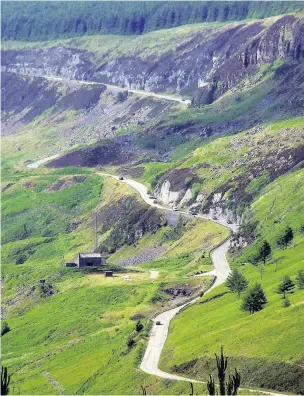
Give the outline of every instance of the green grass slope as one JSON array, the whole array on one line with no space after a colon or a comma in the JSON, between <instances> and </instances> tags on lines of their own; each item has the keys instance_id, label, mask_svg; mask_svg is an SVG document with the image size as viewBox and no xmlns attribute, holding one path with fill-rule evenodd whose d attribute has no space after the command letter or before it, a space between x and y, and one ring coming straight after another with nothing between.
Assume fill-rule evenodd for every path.
<instances>
[{"instance_id":1,"label":"green grass slope","mask_svg":"<svg viewBox=\"0 0 304 396\"><path fill-rule=\"evenodd\" d=\"M215 227L209 222L190 222L177 240L166 240L162 265L159 261L131 268L115 268L115 262L121 257L125 258L139 250L149 248L150 244L162 239L172 227L163 227L155 234L148 234L138 242L138 246L125 246L118 250L109 261L115 272L115 278L105 279L103 272L86 271L63 268L63 261L73 261L79 251L91 251L93 244L92 212L106 213L122 201L129 199L138 200L139 196L128 186L111 178L104 178L81 169L48 170L43 168L34 170L24 168L16 159L7 156L6 160L13 166L4 175L2 182L2 218L3 222L2 257L3 312L11 330L2 337L2 353L3 363L12 375L12 386L23 394L132 394L141 393L141 384L155 394L171 394L185 392L186 385L149 376L139 370L139 365L145 349L152 315L176 303L164 290L171 287L187 287L197 293L208 286L212 278L184 280L184 275L198 268L210 268L208 253L213 246L226 237L227 231L219 226ZM99 242L105 240L109 232L99 227ZM181 258L183 264L172 271L168 262L176 263ZM139 318L145 327L141 332L136 332L135 326ZM41 286L42 278L55 294L49 296L46 292L47 287ZM159 270L159 275L154 279L150 279L150 270ZM205 259L200 258L205 251Z\"/></svg>"},{"instance_id":2,"label":"green grass slope","mask_svg":"<svg viewBox=\"0 0 304 396\"><path fill-rule=\"evenodd\" d=\"M296 289L294 293L289 295L291 306L287 308L282 308L282 296L276 293L278 285L284 276L289 275L294 281L298 269L304 269L303 251L304 247L304 237L299 230L300 224L304 224L304 189L304 173L303 170L282 177L262 191L261 195L253 205L254 217L259 223L260 236L270 241L273 249L273 257L267 262L261 277L257 267L247 262L247 252L255 247L250 246L239 256L232 259L232 267L238 266L251 285L259 281L267 295L268 303L265 309L251 316L240 309L241 301L233 294L227 293L228 289L223 285L201 300L197 304L182 312L171 324L168 338L162 356L160 368L205 379L214 368L213 353L220 350L220 345L224 345L226 354L230 357L231 367L238 367L241 374L243 386L261 387L301 394L304 388L303 377L303 362L302 335L304 290ZM275 235L280 227L288 224L294 229L295 237L293 245L284 250L277 250L275 243ZM278 228L274 222L276 218L283 219Z\"/></svg>"}]
</instances>

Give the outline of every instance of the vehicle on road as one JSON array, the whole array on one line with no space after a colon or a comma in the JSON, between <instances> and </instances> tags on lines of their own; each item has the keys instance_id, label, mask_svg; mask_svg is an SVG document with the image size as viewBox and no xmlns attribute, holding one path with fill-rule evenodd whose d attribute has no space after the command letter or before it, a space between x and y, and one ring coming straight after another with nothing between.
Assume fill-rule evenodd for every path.
<instances>
[{"instance_id":1,"label":"vehicle on road","mask_svg":"<svg viewBox=\"0 0 304 396\"><path fill-rule=\"evenodd\" d=\"M156 325L162 325L162 324L159 320L158 322L157 320Z\"/></svg>"},{"instance_id":2,"label":"vehicle on road","mask_svg":"<svg viewBox=\"0 0 304 396\"><path fill-rule=\"evenodd\" d=\"M119 179L120 180L124 180L124 177L120 176Z\"/></svg>"},{"instance_id":3,"label":"vehicle on road","mask_svg":"<svg viewBox=\"0 0 304 396\"><path fill-rule=\"evenodd\" d=\"M178 211L179 209L177 207L173 207L173 211Z\"/></svg>"}]
</instances>

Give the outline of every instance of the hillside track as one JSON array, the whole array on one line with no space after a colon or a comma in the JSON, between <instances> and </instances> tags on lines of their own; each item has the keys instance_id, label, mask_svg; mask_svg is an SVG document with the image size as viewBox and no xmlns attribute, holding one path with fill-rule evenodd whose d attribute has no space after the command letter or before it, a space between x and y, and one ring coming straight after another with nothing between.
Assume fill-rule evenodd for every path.
<instances>
[{"instance_id":1,"label":"hillside track","mask_svg":"<svg viewBox=\"0 0 304 396\"><path fill-rule=\"evenodd\" d=\"M15 73L20 75L34 77L39 77L44 78L51 81L60 82L66 83L71 86L75 86L79 85L86 86L96 86L100 85L105 86L114 93L127 91L136 95L144 97L150 97L161 100L179 103L182 104L187 105L191 104L191 100L187 99L183 99L182 97L175 95L170 95L141 90L137 90L130 88L122 87L105 83L85 80L76 80L46 75L40 75L21 73Z\"/></svg>"}]
</instances>

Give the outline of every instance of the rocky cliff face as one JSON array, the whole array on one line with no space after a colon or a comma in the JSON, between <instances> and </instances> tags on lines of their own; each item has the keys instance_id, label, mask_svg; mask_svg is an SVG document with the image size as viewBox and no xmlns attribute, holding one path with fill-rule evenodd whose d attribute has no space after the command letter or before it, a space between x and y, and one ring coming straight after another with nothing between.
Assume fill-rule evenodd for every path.
<instances>
[{"instance_id":1,"label":"rocky cliff face","mask_svg":"<svg viewBox=\"0 0 304 396\"><path fill-rule=\"evenodd\" d=\"M104 55L100 55L77 48L68 48L61 46L43 49L36 48L21 50L11 50L3 51L2 65L4 70L25 74L36 75L58 76L70 79L90 80L117 85L124 87L149 91L179 93L196 97L199 103L209 103L259 68L263 64L285 59L301 60L304 56L304 27L303 18L291 15L247 23L235 23L216 28L206 37L199 30L191 35L188 40L178 47L174 53L168 52L158 57L142 57L139 48L137 52L114 57L110 60Z\"/></svg>"}]
</instances>

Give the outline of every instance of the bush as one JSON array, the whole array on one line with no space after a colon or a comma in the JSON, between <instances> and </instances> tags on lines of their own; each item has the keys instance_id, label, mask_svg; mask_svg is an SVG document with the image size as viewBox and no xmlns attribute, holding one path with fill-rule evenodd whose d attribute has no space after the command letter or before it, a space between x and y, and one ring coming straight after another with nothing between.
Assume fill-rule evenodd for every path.
<instances>
[{"instance_id":1,"label":"bush","mask_svg":"<svg viewBox=\"0 0 304 396\"><path fill-rule=\"evenodd\" d=\"M282 306L285 308L289 307L291 304L289 299L288 298L284 298L282 302Z\"/></svg>"},{"instance_id":2,"label":"bush","mask_svg":"<svg viewBox=\"0 0 304 396\"><path fill-rule=\"evenodd\" d=\"M1 328L1 336L5 335L7 333L11 330L7 322L6 321L2 321Z\"/></svg>"},{"instance_id":3,"label":"bush","mask_svg":"<svg viewBox=\"0 0 304 396\"><path fill-rule=\"evenodd\" d=\"M130 335L127 340L127 344L126 342L128 348L132 348L133 345L135 345L135 341L133 335Z\"/></svg>"},{"instance_id":4,"label":"bush","mask_svg":"<svg viewBox=\"0 0 304 396\"><path fill-rule=\"evenodd\" d=\"M142 323L141 323L139 319L138 322L136 324L136 330L138 333L142 331L144 327Z\"/></svg>"},{"instance_id":5,"label":"bush","mask_svg":"<svg viewBox=\"0 0 304 396\"><path fill-rule=\"evenodd\" d=\"M119 91L116 95L116 103L120 103L124 101L128 96L128 91L122 91L124 92Z\"/></svg>"}]
</instances>

